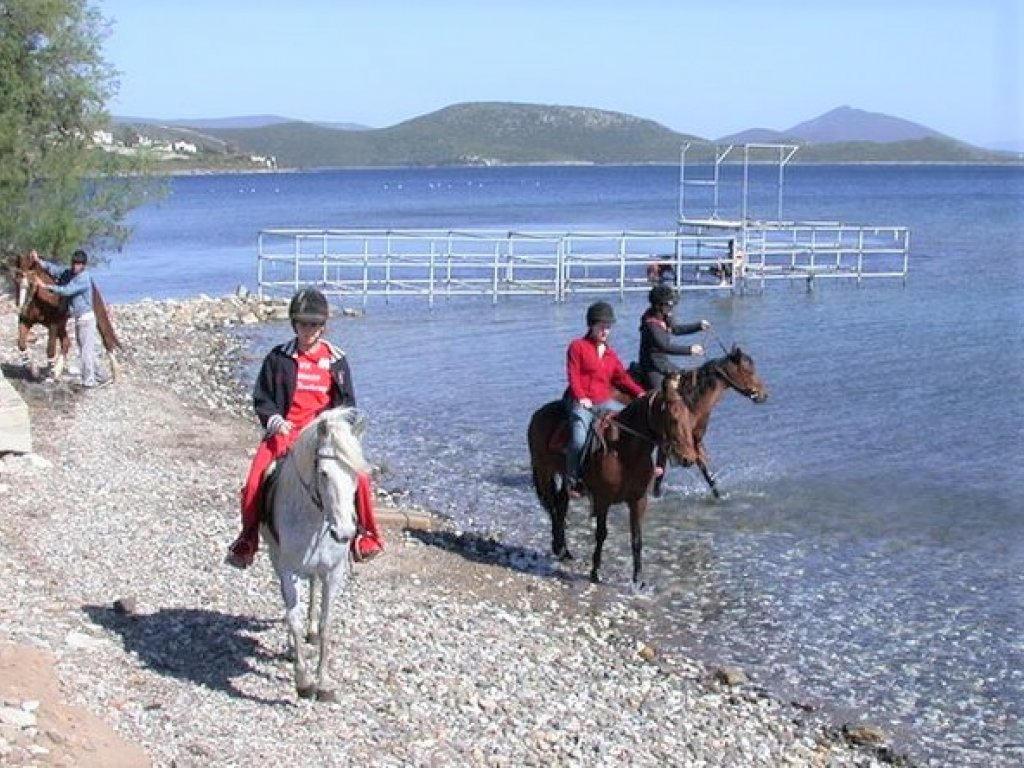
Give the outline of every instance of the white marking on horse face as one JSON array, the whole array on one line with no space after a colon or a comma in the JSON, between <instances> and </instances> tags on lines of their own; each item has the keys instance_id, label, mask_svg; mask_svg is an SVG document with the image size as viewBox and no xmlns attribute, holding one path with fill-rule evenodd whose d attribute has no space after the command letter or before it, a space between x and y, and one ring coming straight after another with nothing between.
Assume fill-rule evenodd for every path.
<instances>
[{"instance_id":1,"label":"white marking on horse face","mask_svg":"<svg viewBox=\"0 0 1024 768\"><path fill-rule=\"evenodd\" d=\"M318 483L328 524L338 537L345 539L354 538L356 531L355 498L355 481L341 462L327 459L320 461Z\"/></svg>"}]
</instances>

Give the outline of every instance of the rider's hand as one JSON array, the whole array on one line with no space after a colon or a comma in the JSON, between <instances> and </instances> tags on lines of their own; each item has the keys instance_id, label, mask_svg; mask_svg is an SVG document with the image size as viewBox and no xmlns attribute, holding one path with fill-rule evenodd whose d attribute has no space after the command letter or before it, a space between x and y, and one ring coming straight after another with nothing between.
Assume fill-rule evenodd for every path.
<instances>
[{"instance_id":1,"label":"rider's hand","mask_svg":"<svg viewBox=\"0 0 1024 768\"><path fill-rule=\"evenodd\" d=\"M292 422L286 420L277 413L268 419L266 431L268 436L274 436L280 434L286 435L290 433L294 426Z\"/></svg>"},{"instance_id":2,"label":"rider's hand","mask_svg":"<svg viewBox=\"0 0 1024 768\"><path fill-rule=\"evenodd\" d=\"M691 347L691 355L696 356L704 356L704 350L703 346L699 344L696 344Z\"/></svg>"},{"instance_id":3,"label":"rider's hand","mask_svg":"<svg viewBox=\"0 0 1024 768\"><path fill-rule=\"evenodd\" d=\"M702 331L708 331L711 327L711 323L703 318L700 322L700 326Z\"/></svg>"},{"instance_id":4,"label":"rider's hand","mask_svg":"<svg viewBox=\"0 0 1024 768\"><path fill-rule=\"evenodd\" d=\"M583 398L579 400L579 404L586 409L592 409L593 405L592 401L588 398Z\"/></svg>"}]
</instances>

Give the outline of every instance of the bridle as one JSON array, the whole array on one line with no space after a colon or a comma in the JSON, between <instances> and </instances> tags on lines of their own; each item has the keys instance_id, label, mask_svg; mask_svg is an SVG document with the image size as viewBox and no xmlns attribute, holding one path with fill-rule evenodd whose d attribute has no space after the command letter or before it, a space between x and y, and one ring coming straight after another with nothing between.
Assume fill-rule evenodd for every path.
<instances>
[{"instance_id":1,"label":"bridle","mask_svg":"<svg viewBox=\"0 0 1024 768\"><path fill-rule=\"evenodd\" d=\"M757 394L757 390L750 388L743 387L728 374L722 365L717 364L713 367L713 371L726 382L726 384L745 397L753 398Z\"/></svg>"},{"instance_id":2,"label":"bridle","mask_svg":"<svg viewBox=\"0 0 1024 768\"><path fill-rule=\"evenodd\" d=\"M328 517L320 490L318 479L320 466L322 461L334 461L344 465L342 460L335 452L327 452L318 448L316 453L312 480L308 482L296 468L296 474L301 485L306 491L314 505L324 516L330 535L336 542L341 543L345 540L337 530L334 521Z\"/></svg>"}]
</instances>

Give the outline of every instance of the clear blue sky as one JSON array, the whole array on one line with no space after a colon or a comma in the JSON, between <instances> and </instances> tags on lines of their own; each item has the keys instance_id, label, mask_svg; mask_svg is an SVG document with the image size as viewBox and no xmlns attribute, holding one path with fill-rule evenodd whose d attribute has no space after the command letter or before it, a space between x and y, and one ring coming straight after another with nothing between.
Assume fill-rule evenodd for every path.
<instances>
[{"instance_id":1,"label":"clear blue sky","mask_svg":"<svg viewBox=\"0 0 1024 768\"><path fill-rule=\"evenodd\" d=\"M120 92L110 106L113 114L167 119L272 114L313 121L353 122L384 127L463 101L503 101L584 106L624 112L656 121L674 130L714 138L753 127L784 129L841 105L905 118L979 146L1024 139L1024 1L1016 0L506 0L92 0L113 26L105 44L106 58L120 73Z\"/></svg>"}]
</instances>

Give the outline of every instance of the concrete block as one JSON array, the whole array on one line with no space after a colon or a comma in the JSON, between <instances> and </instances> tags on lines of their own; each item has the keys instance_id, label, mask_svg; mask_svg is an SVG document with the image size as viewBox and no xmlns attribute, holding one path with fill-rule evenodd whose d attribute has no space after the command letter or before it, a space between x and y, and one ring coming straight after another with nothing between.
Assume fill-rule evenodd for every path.
<instances>
[{"instance_id":1,"label":"concrete block","mask_svg":"<svg viewBox=\"0 0 1024 768\"><path fill-rule=\"evenodd\" d=\"M28 407L4 376L0 372L0 452L31 453L32 449L31 428Z\"/></svg>"}]
</instances>

